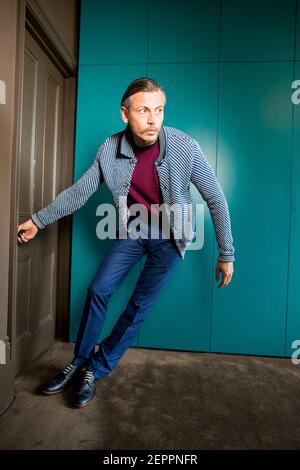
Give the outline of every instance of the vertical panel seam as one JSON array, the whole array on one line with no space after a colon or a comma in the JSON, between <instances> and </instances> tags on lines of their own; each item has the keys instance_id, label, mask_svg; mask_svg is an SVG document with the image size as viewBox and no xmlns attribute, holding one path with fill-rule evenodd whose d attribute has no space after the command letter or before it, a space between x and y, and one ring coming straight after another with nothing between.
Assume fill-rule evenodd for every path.
<instances>
[{"instance_id":1,"label":"vertical panel seam","mask_svg":"<svg viewBox=\"0 0 300 470\"><path fill-rule=\"evenodd\" d=\"M148 73L149 55L149 51L150 33L150 26L151 8L151 0L148 0L147 7L147 16L148 14L147 23L147 34L146 53L146 75L148 78Z\"/></svg>"},{"instance_id":2,"label":"vertical panel seam","mask_svg":"<svg viewBox=\"0 0 300 470\"><path fill-rule=\"evenodd\" d=\"M293 194L293 185L294 163L294 136L295 114L295 105L296 104L292 103L292 118L291 141L291 155L290 178L290 204L289 217L288 240L288 248L287 279L286 302L285 330L284 356L287 356L287 346L288 324L289 302L289 295L290 273L290 266L291 244L291 236L292 216ZM296 57L297 35L297 27L298 5L299 0L295 0L295 8L294 37L294 51L293 74L293 82L296 78Z\"/></svg>"},{"instance_id":3,"label":"vertical panel seam","mask_svg":"<svg viewBox=\"0 0 300 470\"><path fill-rule=\"evenodd\" d=\"M218 70L217 75L218 79L217 90L217 111L216 134L216 145L215 158L216 164L215 171L217 177L218 161L218 146L219 138L218 140L219 128L219 112L220 90L220 79L221 57L221 40L222 18L222 0L220 0L219 19L218 57ZM213 315L214 295L215 273L215 239L212 248L212 268L211 287L211 291L210 298L211 296L210 309L210 322L209 345L209 351L212 352L212 345Z\"/></svg>"}]
</instances>

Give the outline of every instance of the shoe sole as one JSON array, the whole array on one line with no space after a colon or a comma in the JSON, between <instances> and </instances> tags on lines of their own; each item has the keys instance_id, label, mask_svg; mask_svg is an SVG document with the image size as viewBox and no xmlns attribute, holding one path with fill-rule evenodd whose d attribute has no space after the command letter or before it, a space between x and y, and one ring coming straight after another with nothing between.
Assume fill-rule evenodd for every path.
<instances>
[{"instance_id":1,"label":"shoe sole","mask_svg":"<svg viewBox=\"0 0 300 470\"><path fill-rule=\"evenodd\" d=\"M79 404L73 403L73 405L77 408L82 408L89 405L90 404L94 401L95 401L96 397L96 394L90 401L84 404Z\"/></svg>"},{"instance_id":2,"label":"shoe sole","mask_svg":"<svg viewBox=\"0 0 300 470\"><path fill-rule=\"evenodd\" d=\"M45 395L49 396L58 394L64 392L66 389L66 387L57 391L52 392L46 391L42 389L40 389L40 392L44 395Z\"/></svg>"}]
</instances>

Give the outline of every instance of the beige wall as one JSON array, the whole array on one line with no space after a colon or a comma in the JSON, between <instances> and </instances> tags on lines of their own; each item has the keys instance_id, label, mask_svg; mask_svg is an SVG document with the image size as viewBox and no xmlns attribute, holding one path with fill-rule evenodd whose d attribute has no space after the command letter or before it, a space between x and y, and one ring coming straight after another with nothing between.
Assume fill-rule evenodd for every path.
<instances>
[{"instance_id":1,"label":"beige wall","mask_svg":"<svg viewBox=\"0 0 300 470\"><path fill-rule=\"evenodd\" d=\"M16 259L17 246L15 213L16 195L18 182L14 183L15 175L17 136L16 126L18 115L17 101L19 86L19 61L22 56L21 45L24 32L25 18L25 0L0 0L0 79L6 83L6 104L0 104L0 210L1 216L0 233L0 340L9 337L12 353L11 361L8 350L6 365L0 365L0 416L12 400L14 395L14 315L15 307L10 307L11 299L14 305L16 300L10 298L9 285L9 276L15 276L15 265L12 261ZM77 22L78 0L29 0L37 4L54 29L70 55L75 61L77 58L77 39L78 31Z\"/></svg>"},{"instance_id":2,"label":"beige wall","mask_svg":"<svg viewBox=\"0 0 300 470\"><path fill-rule=\"evenodd\" d=\"M1 216L0 233L0 339L4 340L7 336L11 337L10 324L8 316L9 294L8 290L9 280L9 276L11 213L11 190L12 168L15 138L14 131L15 101L15 84L16 62L17 32L17 0L0 0L0 80L4 81L6 85L6 104L0 104L0 210ZM4 365L0 365L0 413L8 407L12 400L14 395L14 374L13 363L6 357L8 364Z\"/></svg>"},{"instance_id":3,"label":"beige wall","mask_svg":"<svg viewBox=\"0 0 300 470\"><path fill-rule=\"evenodd\" d=\"M77 24L78 0L36 0L45 15L55 30L73 58L76 58L77 52ZM74 31L74 23L76 27Z\"/></svg>"},{"instance_id":4,"label":"beige wall","mask_svg":"<svg viewBox=\"0 0 300 470\"><path fill-rule=\"evenodd\" d=\"M0 104L0 209L1 213L0 234L0 310L0 338L6 337L7 333L8 288L9 256L10 213L11 199L11 189L13 145L15 93L16 30L17 0L0 0L0 79L6 83L6 104Z\"/></svg>"},{"instance_id":5,"label":"beige wall","mask_svg":"<svg viewBox=\"0 0 300 470\"><path fill-rule=\"evenodd\" d=\"M15 87L17 32L17 14L18 0L0 0L0 79L6 83L6 104L0 104L0 207L1 213L0 236L0 338L7 336L8 296L9 252L9 237L10 231L11 209L12 164L14 156L16 136L14 134L15 120ZM76 59L77 27L73 27L77 20L77 0L38 0L38 4L49 21L72 56Z\"/></svg>"}]
</instances>

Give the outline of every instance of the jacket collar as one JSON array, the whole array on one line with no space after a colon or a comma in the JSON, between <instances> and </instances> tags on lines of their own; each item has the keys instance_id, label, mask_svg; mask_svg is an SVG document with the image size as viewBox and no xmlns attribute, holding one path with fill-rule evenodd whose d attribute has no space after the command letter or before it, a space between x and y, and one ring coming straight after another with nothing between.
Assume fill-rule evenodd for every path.
<instances>
[{"instance_id":1,"label":"jacket collar","mask_svg":"<svg viewBox=\"0 0 300 470\"><path fill-rule=\"evenodd\" d=\"M130 142L130 135L131 131L128 123L126 127L121 133L120 131L119 137L116 156L118 158L134 158L135 156L133 148ZM158 136L159 146L159 155L156 161L157 162L161 161L165 157L166 139L164 126L162 126Z\"/></svg>"}]
</instances>

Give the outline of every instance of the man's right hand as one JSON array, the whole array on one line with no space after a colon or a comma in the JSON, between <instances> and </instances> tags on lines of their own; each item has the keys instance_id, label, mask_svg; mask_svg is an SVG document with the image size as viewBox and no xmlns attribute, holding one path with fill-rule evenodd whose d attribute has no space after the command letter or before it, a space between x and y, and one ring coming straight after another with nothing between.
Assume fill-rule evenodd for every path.
<instances>
[{"instance_id":1,"label":"man's right hand","mask_svg":"<svg viewBox=\"0 0 300 470\"><path fill-rule=\"evenodd\" d=\"M20 224L17 228L17 232L18 232L17 236L17 240L22 244L26 243L35 237L35 236L39 230L37 226L35 225L31 219L28 219L28 220ZM19 231L21 231L21 230L25 231L23 232L19 235Z\"/></svg>"}]
</instances>

